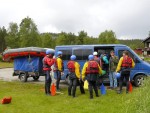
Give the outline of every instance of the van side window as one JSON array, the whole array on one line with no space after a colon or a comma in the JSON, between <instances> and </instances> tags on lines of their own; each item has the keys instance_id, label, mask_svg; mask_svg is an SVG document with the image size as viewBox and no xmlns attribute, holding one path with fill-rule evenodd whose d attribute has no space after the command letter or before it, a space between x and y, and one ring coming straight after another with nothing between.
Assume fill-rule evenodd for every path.
<instances>
[{"instance_id":1,"label":"van side window","mask_svg":"<svg viewBox=\"0 0 150 113\"><path fill-rule=\"evenodd\" d=\"M88 57L91 53L92 55L93 50L92 52L92 49L84 49L83 52L83 60L88 60Z\"/></svg>"},{"instance_id":2,"label":"van side window","mask_svg":"<svg viewBox=\"0 0 150 113\"><path fill-rule=\"evenodd\" d=\"M77 59L78 60L82 60L82 56L83 50L82 49L78 49L73 51L75 52L72 54L76 55Z\"/></svg>"},{"instance_id":3,"label":"van side window","mask_svg":"<svg viewBox=\"0 0 150 113\"><path fill-rule=\"evenodd\" d=\"M63 54L62 59L65 60L70 60L70 57L72 54L71 50L59 50L63 52Z\"/></svg>"},{"instance_id":4,"label":"van side window","mask_svg":"<svg viewBox=\"0 0 150 113\"><path fill-rule=\"evenodd\" d=\"M76 54L77 60L87 60L88 59L88 55L92 54L93 50L92 52L92 49L75 49L73 53L75 56Z\"/></svg>"},{"instance_id":5,"label":"van side window","mask_svg":"<svg viewBox=\"0 0 150 113\"><path fill-rule=\"evenodd\" d=\"M119 50L119 55L118 53L119 57L120 58L121 58L123 54L123 51L125 50ZM129 50L128 53L129 51L129 55L134 61L134 56Z\"/></svg>"}]
</instances>

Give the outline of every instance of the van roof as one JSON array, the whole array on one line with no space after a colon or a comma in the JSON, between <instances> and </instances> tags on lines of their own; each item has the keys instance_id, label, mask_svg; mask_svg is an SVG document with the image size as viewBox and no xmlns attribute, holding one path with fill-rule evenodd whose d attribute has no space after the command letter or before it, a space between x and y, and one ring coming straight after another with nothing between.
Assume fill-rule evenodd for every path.
<instances>
[{"instance_id":1,"label":"van roof","mask_svg":"<svg viewBox=\"0 0 150 113\"><path fill-rule=\"evenodd\" d=\"M112 47L116 46L117 47L128 47L128 46L121 44L94 44L90 45L91 44L87 45L67 45L55 46L58 47L81 47L85 46L83 47L90 46L96 46L94 47L98 46L105 47L110 47L108 46Z\"/></svg>"}]
</instances>

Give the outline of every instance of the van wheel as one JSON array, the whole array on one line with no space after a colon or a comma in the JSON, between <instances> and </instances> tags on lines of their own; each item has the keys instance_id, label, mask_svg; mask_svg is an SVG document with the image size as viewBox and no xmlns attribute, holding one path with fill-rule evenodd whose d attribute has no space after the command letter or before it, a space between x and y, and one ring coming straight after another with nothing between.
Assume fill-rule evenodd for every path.
<instances>
[{"instance_id":1,"label":"van wheel","mask_svg":"<svg viewBox=\"0 0 150 113\"><path fill-rule=\"evenodd\" d=\"M136 87L138 87L142 85L144 81L144 75L137 75L134 79L134 83Z\"/></svg>"},{"instance_id":2,"label":"van wheel","mask_svg":"<svg viewBox=\"0 0 150 113\"><path fill-rule=\"evenodd\" d=\"M33 76L33 78L36 82L39 78L39 76Z\"/></svg>"},{"instance_id":3,"label":"van wheel","mask_svg":"<svg viewBox=\"0 0 150 113\"><path fill-rule=\"evenodd\" d=\"M28 77L26 73L21 73L19 76L20 81L23 82L27 82L27 79Z\"/></svg>"},{"instance_id":4,"label":"van wheel","mask_svg":"<svg viewBox=\"0 0 150 113\"><path fill-rule=\"evenodd\" d=\"M67 76L65 80L68 85L70 84L69 76Z\"/></svg>"}]
</instances>

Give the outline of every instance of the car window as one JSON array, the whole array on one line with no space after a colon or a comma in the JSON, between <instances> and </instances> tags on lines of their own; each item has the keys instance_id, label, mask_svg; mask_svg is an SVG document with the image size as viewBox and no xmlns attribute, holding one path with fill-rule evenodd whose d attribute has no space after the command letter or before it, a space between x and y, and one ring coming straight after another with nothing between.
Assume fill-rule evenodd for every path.
<instances>
[{"instance_id":1,"label":"car window","mask_svg":"<svg viewBox=\"0 0 150 113\"><path fill-rule=\"evenodd\" d=\"M70 57L72 54L71 50L58 50L60 51L64 52L63 53L62 59L65 60L70 60Z\"/></svg>"},{"instance_id":2,"label":"car window","mask_svg":"<svg viewBox=\"0 0 150 113\"><path fill-rule=\"evenodd\" d=\"M92 54L93 50L92 52L92 49L75 49L73 52L74 56L75 54L77 58L77 60L87 60L88 59L88 55Z\"/></svg>"},{"instance_id":3,"label":"car window","mask_svg":"<svg viewBox=\"0 0 150 113\"><path fill-rule=\"evenodd\" d=\"M125 50L119 50L119 52L118 53L120 59L123 55L123 51ZM129 55L134 61L134 56L131 52L127 50L129 54Z\"/></svg>"}]
</instances>

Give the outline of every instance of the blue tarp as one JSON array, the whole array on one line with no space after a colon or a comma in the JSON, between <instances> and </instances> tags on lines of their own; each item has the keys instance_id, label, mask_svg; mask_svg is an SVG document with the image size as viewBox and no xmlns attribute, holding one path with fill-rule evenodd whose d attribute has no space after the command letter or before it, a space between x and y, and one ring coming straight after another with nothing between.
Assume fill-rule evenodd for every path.
<instances>
[{"instance_id":1,"label":"blue tarp","mask_svg":"<svg viewBox=\"0 0 150 113\"><path fill-rule=\"evenodd\" d=\"M32 72L42 72L42 64L43 66L42 62L42 58L40 57L35 57L31 56L33 57L26 56L24 57L18 57L14 59L14 70L17 71L17 70L21 71Z\"/></svg>"}]
</instances>

